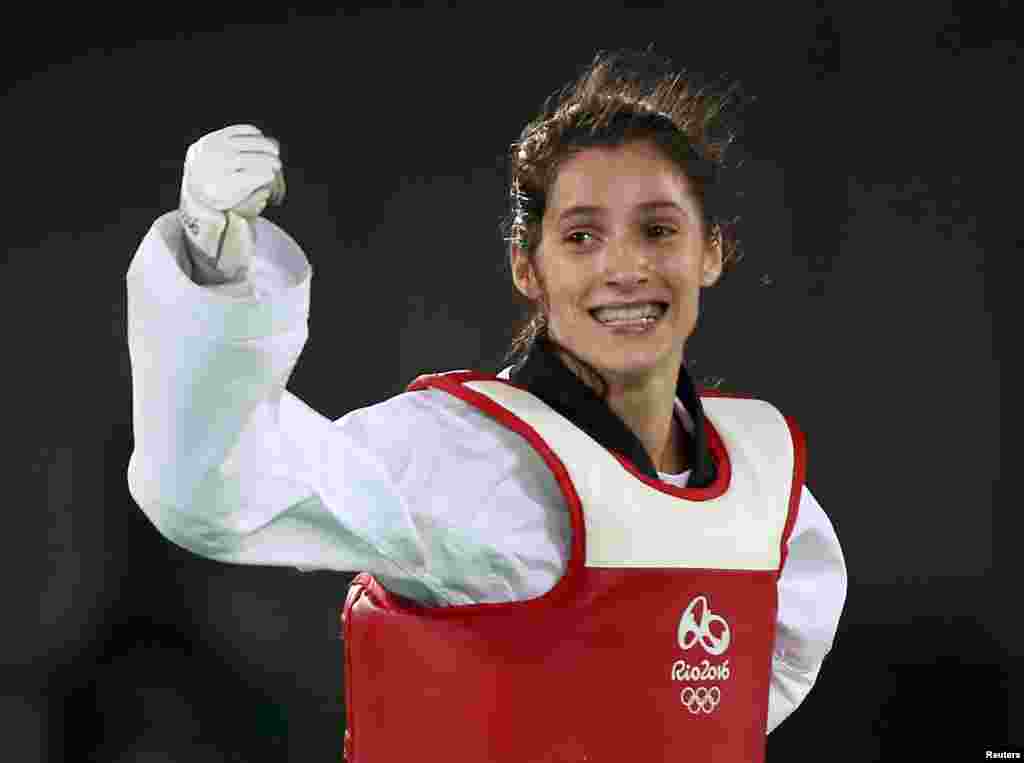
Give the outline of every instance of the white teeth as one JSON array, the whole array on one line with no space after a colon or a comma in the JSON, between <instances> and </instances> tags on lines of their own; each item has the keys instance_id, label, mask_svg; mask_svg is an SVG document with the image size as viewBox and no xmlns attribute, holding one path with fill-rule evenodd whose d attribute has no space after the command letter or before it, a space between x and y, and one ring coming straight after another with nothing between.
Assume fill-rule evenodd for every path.
<instances>
[{"instance_id":1,"label":"white teeth","mask_svg":"<svg viewBox=\"0 0 1024 763\"><path fill-rule=\"evenodd\" d=\"M619 321L628 321L646 318L653 320L661 317L666 309L662 306L654 303L646 303L648 304L633 305L626 307L613 307L599 308L592 311L596 318L603 323Z\"/></svg>"}]
</instances>

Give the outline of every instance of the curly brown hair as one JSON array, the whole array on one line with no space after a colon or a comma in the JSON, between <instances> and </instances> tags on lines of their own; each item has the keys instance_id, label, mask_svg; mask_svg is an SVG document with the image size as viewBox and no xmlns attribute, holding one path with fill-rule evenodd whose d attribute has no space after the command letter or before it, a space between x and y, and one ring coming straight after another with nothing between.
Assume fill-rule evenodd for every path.
<instances>
[{"instance_id":1,"label":"curly brown hair","mask_svg":"<svg viewBox=\"0 0 1024 763\"><path fill-rule=\"evenodd\" d=\"M550 191L564 162L580 151L593 146L616 147L635 140L652 140L667 158L687 175L701 211L703 227L709 243L722 242L723 275L744 257L737 228L740 218L736 209L741 193L730 189L724 153L738 133L738 109L755 98L744 97L740 82L708 81L699 74L676 69L671 60L654 53L652 44L645 50L600 51L578 77L545 100L538 115L526 125L508 153L509 206L499 225L504 243L522 249L534 263L541 239L541 226ZM548 335L546 307L542 300L530 301L524 322L503 361L523 360L539 337L547 340L575 362L603 385L602 399L607 391L607 383L595 369Z\"/></svg>"}]
</instances>

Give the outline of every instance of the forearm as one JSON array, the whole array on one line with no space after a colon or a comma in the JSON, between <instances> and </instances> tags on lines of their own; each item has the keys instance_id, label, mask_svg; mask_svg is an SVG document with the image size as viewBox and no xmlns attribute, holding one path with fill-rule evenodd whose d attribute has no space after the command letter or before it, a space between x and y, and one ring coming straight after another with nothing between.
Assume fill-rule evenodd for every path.
<instances>
[{"instance_id":1,"label":"forearm","mask_svg":"<svg viewBox=\"0 0 1024 763\"><path fill-rule=\"evenodd\" d=\"M272 299L236 299L213 292L233 285L198 287L179 270L185 258L180 246L183 239L172 215L166 215L150 230L128 272L128 338L132 369L133 425L135 440L131 475L137 501L164 504L188 511L200 489L208 491L231 457L243 447L245 436L266 447L269 459L272 440L252 426L257 420L272 426L279 417L265 406L276 406L307 337L308 279L280 292ZM291 252L294 265L301 270L300 253ZM288 246L287 241L277 241L276 246Z\"/></svg>"}]
</instances>

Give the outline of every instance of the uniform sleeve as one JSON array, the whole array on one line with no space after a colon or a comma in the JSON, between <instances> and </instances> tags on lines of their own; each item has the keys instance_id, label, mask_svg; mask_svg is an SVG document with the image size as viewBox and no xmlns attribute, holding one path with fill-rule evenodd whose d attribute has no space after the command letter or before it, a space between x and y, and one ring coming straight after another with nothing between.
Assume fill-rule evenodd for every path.
<instances>
[{"instance_id":1,"label":"uniform sleeve","mask_svg":"<svg viewBox=\"0 0 1024 763\"><path fill-rule=\"evenodd\" d=\"M373 573L390 582L395 590L427 602L440 597L422 571L423 549L401 495L373 453L285 388L306 341L312 270L300 247L284 231L261 217L253 221L258 249L249 276L241 282L203 286L194 283L177 215L170 212L157 220L142 241L127 271L128 339L131 362L134 445L127 471L129 491L140 508L164 537L195 554L224 562Z\"/></svg>"},{"instance_id":2,"label":"uniform sleeve","mask_svg":"<svg viewBox=\"0 0 1024 763\"><path fill-rule=\"evenodd\" d=\"M789 542L787 558L778 582L779 599L776 636L773 658L767 729L768 734L793 712L807 696L816 681L826 656L832 647L847 594L847 573L844 558L833 526L822 508L805 484L802 491L797 517Z\"/></svg>"}]
</instances>

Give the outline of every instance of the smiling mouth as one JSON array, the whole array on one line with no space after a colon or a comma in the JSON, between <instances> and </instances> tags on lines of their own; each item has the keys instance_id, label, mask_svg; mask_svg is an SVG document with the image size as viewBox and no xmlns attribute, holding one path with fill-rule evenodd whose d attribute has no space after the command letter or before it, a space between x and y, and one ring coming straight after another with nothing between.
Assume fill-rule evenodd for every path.
<instances>
[{"instance_id":1,"label":"smiling mouth","mask_svg":"<svg viewBox=\"0 0 1024 763\"><path fill-rule=\"evenodd\" d=\"M609 328L622 327L630 328L643 327L647 327L658 323L667 313L669 308L669 304L664 302L652 302L660 308L658 315L635 318L623 318L611 320L602 320L597 317L597 312L600 308L592 309L588 311L594 320L601 325Z\"/></svg>"}]
</instances>

